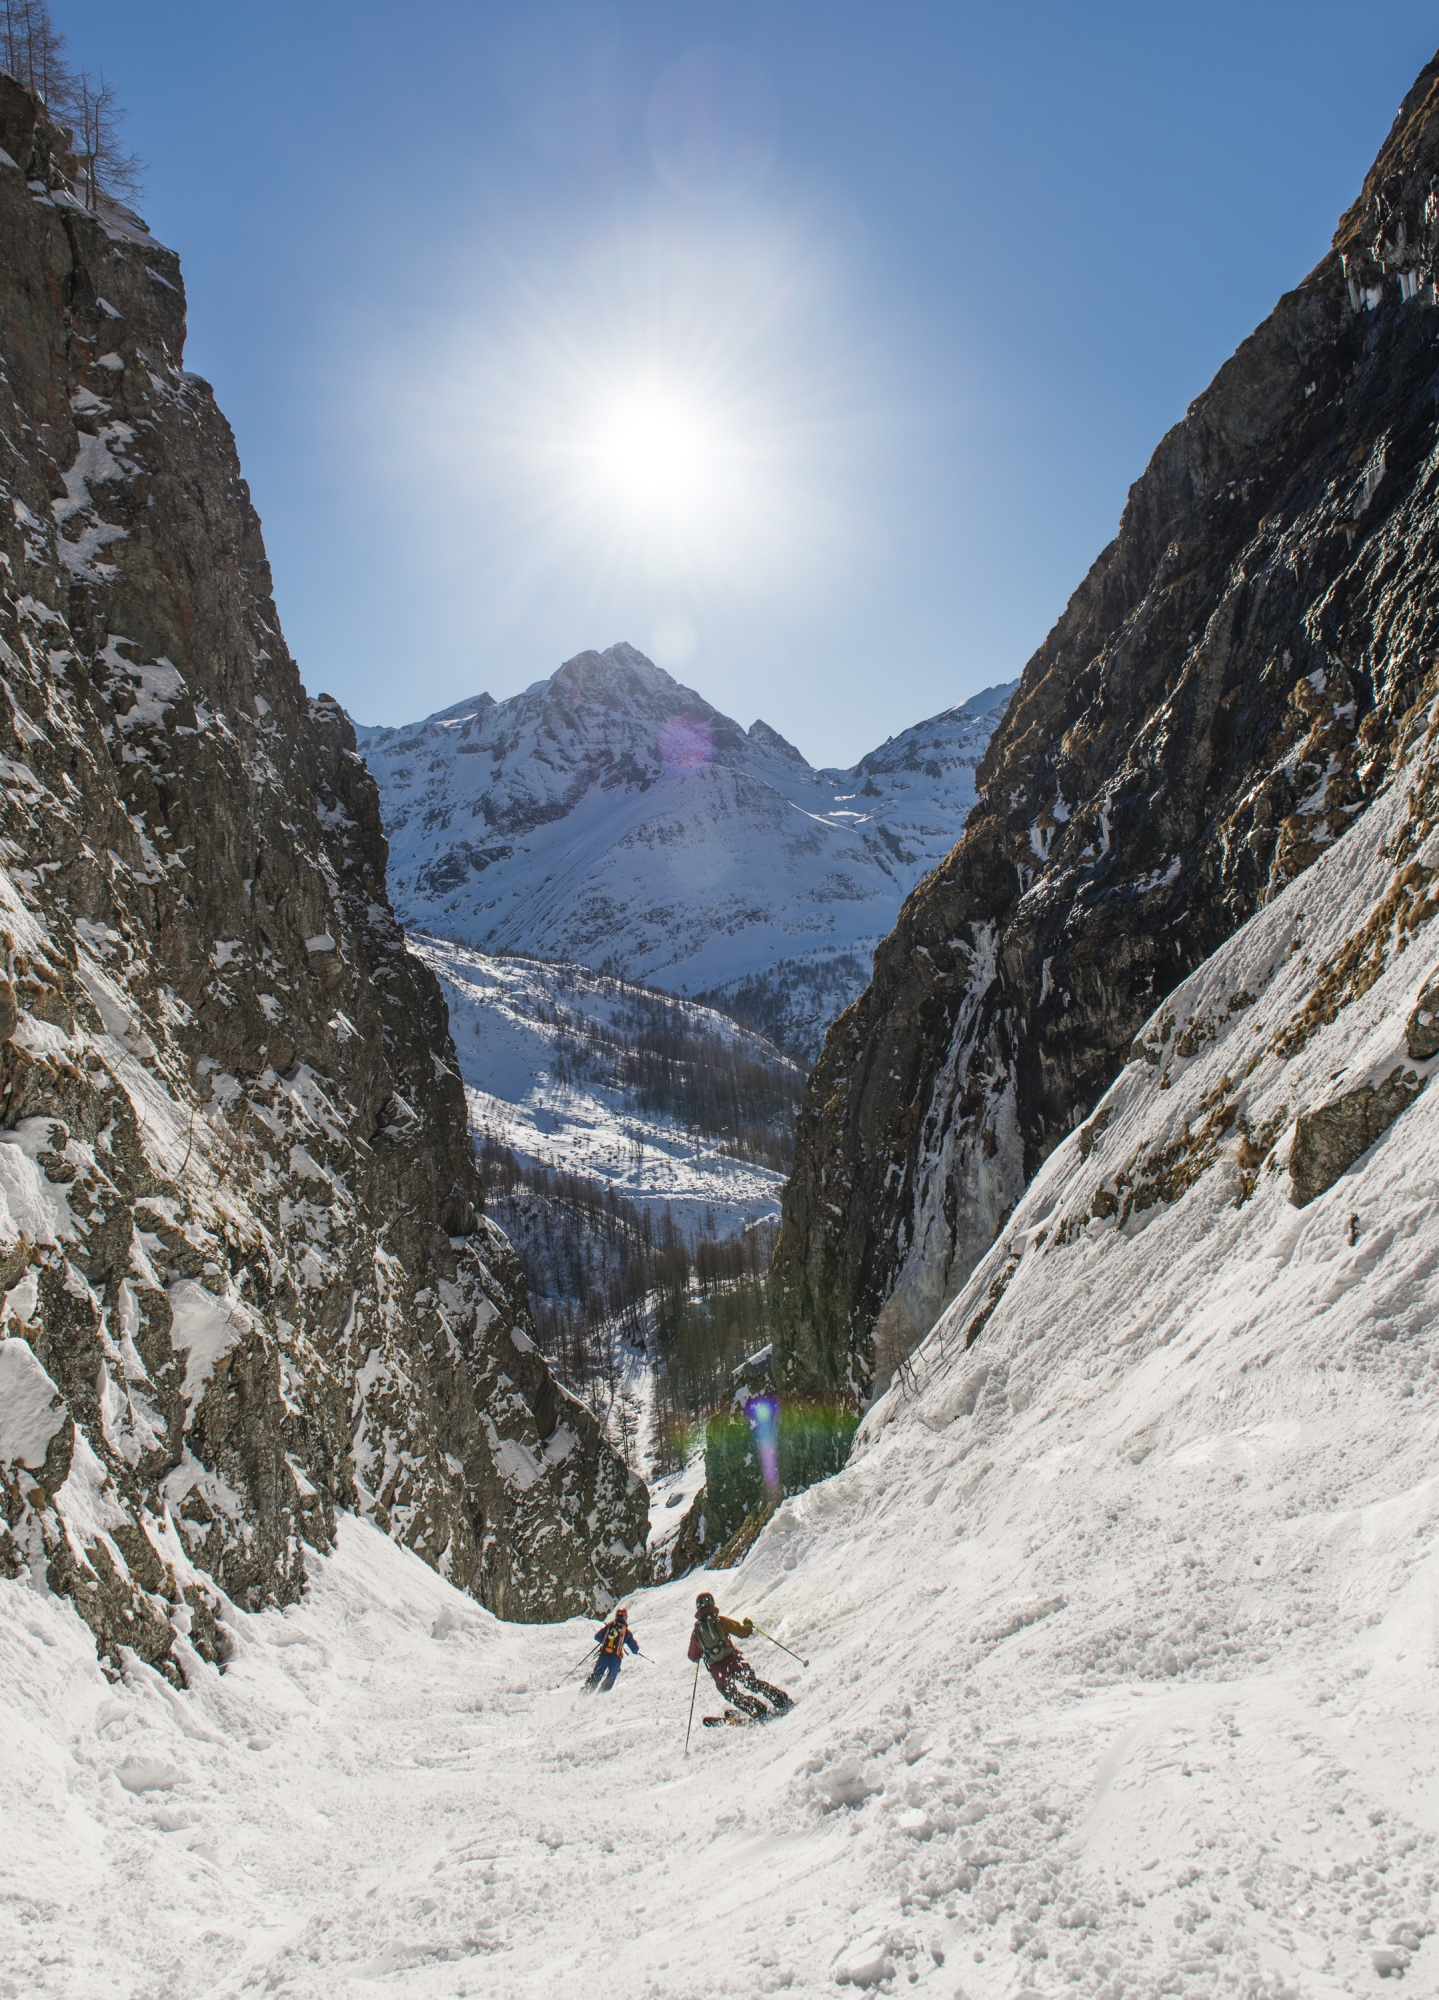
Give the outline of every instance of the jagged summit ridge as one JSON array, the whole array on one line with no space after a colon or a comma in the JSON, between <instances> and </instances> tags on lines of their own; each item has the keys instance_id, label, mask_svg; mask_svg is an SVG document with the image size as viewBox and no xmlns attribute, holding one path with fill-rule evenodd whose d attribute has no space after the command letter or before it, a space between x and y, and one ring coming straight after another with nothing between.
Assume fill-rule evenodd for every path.
<instances>
[{"instance_id":1,"label":"jagged summit ridge","mask_svg":"<svg viewBox=\"0 0 1439 2000\"><path fill-rule=\"evenodd\" d=\"M513 949L616 971L678 990L731 997L744 991L759 1014L787 988L766 1028L801 1053L811 1053L826 1020L863 983L869 955L914 879L952 847L973 798L973 775L1010 688L997 687L905 733L848 770L818 770L762 719L746 730L626 643L570 659L550 678L501 703L482 695L403 728L358 728L357 739L380 788L397 909L408 926L459 937L487 950Z\"/></svg>"}]
</instances>

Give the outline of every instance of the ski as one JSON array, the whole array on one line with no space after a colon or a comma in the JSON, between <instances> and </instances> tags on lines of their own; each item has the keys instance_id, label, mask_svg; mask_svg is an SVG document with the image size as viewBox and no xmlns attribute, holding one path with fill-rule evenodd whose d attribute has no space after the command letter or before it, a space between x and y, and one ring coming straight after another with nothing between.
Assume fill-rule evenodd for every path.
<instances>
[{"instance_id":1,"label":"ski","mask_svg":"<svg viewBox=\"0 0 1439 2000\"><path fill-rule=\"evenodd\" d=\"M732 1726L739 1727L755 1725L766 1718L746 1716L735 1710L726 1710L723 1714L702 1717L702 1724L707 1727Z\"/></svg>"}]
</instances>

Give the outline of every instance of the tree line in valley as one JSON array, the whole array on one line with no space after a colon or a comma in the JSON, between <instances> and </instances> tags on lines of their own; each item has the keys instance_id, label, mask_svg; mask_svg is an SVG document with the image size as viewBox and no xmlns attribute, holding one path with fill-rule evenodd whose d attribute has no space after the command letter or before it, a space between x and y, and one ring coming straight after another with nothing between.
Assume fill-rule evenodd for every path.
<instances>
[{"instance_id":1,"label":"tree line in valley","mask_svg":"<svg viewBox=\"0 0 1439 2000\"><path fill-rule=\"evenodd\" d=\"M601 1180L537 1166L491 1136L477 1141L489 1213L509 1237L526 1270L537 1342L561 1379L606 1419L629 1459L645 1443L657 1472L672 1470L683 1460L690 1437L711 1413L728 1405L738 1364L770 1340L767 1273L778 1224L766 1218L737 1235L687 1240L666 1206L631 1201ZM625 1395L626 1381L640 1371L646 1359L653 1372L651 1436L639 1439L634 1400Z\"/></svg>"},{"instance_id":2,"label":"tree line in valley","mask_svg":"<svg viewBox=\"0 0 1439 2000\"><path fill-rule=\"evenodd\" d=\"M537 1341L561 1380L591 1403L628 1459L663 1475L683 1462L709 1418L732 1403L740 1363L770 1342L768 1269L779 1224L773 1218L721 1235L711 1218L686 1232L663 1201L633 1199L605 1178L549 1167L513 1150L504 1126L475 1135L489 1214L504 1229L525 1268ZM785 1174L792 1164L794 1127L806 1080L802 1066L759 1034L712 1007L578 966L544 961L542 978L526 996L526 1016L547 1030L549 1082L561 1091L616 1093L637 1122L628 1129L636 1152L661 1120L709 1141L711 1150Z\"/></svg>"},{"instance_id":3,"label":"tree line in valley","mask_svg":"<svg viewBox=\"0 0 1439 2000\"><path fill-rule=\"evenodd\" d=\"M121 126L124 115L113 86L103 74L72 67L67 58L65 37L56 25L46 0L0 0L0 66L42 103L52 119L68 133L77 191L87 207L95 210L102 196L117 200L137 197L146 163L122 144Z\"/></svg>"},{"instance_id":4,"label":"tree line in valley","mask_svg":"<svg viewBox=\"0 0 1439 2000\"><path fill-rule=\"evenodd\" d=\"M562 998L535 1001L535 1016L555 1030L552 1078L560 1086L596 1085L621 1091L634 1108L720 1140L722 1152L787 1173L792 1163L793 1132L806 1075L797 1063L759 1035L690 1002L581 968L556 965L546 968L551 992L563 997L568 981L606 989L606 1017L564 1005Z\"/></svg>"}]
</instances>

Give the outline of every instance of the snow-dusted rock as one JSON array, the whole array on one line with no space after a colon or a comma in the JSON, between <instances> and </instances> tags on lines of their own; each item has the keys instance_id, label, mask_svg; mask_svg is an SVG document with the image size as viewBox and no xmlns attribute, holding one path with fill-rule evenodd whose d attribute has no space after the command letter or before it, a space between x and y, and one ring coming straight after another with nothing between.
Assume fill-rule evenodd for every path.
<instances>
[{"instance_id":1,"label":"snow-dusted rock","mask_svg":"<svg viewBox=\"0 0 1439 2000\"><path fill-rule=\"evenodd\" d=\"M987 755L983 788L955 853L917 888L875 956L873 983L812 1072L780 1238L781 1353L795 1380L864 1400L962 1287L1045 1158L1095 1109L1154 1005L1271 897L1349 832L1389 780L1403 718L1422 693L1439 634L1439 597L1430 553L1439 519L1433 452L1433 352L1439 317L1439 76L1431 64L1413 88L1329 255L1276 306L1157 448L1107 546L1026 670Z\"/></svg>"},{"instance_id":2,"label":"snow-dusted rock","mask_svg":"<svg viewBox=\"0 0 1439 2000\"><path fill-rule=\"evenodd\" d=\"M637 1576L645 1551L646 1497L527 1340L524 1283L504 1238L487 1220L438 986L406 947L388 902L376 793L336 703L307 697L279 632L262 541L229 431L206 384L183 372L184 296L177 258L137 230L76 204L65 187L63 141L17 84L0 74L0 148L25 171L0 170L0 393L8 445L0 520L0 1098L0 1573L31 1576L74 1598L113 1667L128 1653L178 1676L182 1658L218 1651L217 1613L301 1595L311 1551L331 1544L336 1506L359 1508L494 1610L522 1619L590 1609Z\"/></svg>"}]
</instances>

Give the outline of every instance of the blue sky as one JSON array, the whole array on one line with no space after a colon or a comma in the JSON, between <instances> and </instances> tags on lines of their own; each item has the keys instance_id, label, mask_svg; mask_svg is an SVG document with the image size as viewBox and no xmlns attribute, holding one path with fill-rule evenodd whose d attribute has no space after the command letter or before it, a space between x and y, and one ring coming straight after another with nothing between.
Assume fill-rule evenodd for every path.
<instances>
[{"instance_id":1,"label":"blue sky","mask_svg":"<svg viewBox=\"0 0 1439 2000\"><path fill-rule=\"evenodd\" d=\"M309 687L333 692L363 721L404 721L484 689L503 698L583 649L629 638L746 725L761 714L816 762L849 762L889 734L1020 670L1105 542L1156 441L1280 294L1315 264L1439 32L1439 12L1414 0L1373 0L1362 11L1326 0L1068 5L639 0L613 6L308 0L180 7L175 0L55 0L75 60L105 68L129 109L128 136L151 163L142 212L187 270L191 367L215 383L262 517L285 630Z\"/></svg>"}]
</instances>

